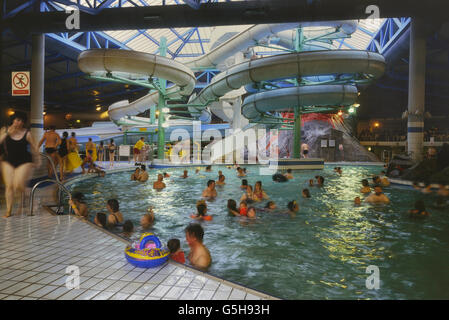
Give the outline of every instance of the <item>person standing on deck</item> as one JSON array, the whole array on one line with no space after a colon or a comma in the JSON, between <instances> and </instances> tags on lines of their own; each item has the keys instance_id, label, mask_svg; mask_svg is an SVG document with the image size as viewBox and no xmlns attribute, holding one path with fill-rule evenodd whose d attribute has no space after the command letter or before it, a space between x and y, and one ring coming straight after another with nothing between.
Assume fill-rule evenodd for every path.
<instances>
[{"instance_id":1,"label":"person standing on deck","mask_svg":"<svg viewBox=\"0 0 449 320\"><path fill-rule=\"evenodd\" d=\"M136 166L137 164L137 160L142 151L142 148L145 146L144 137L141 137L136 143L134 146L133 151L133 160L135 163Z\"/></svg>"},{"instance_id":2,"label":"person standing on deck","mask_svg":"<svg viewBox=\"0 0 449 320\"><path fill-rule=\"evenodd\" d=\"M25 126L27 119L26 114L19 112L15 112L10 119L11 126L7 127L3 127L0 131L0 145L2 150L1 167L3 177L5 185L6 211L4 217L11 217L15 194L23 194L27 185L29 179L31 178L34 167L40 167L41 161L37 145L32 136L30 131ZM31 153L27 150L29 146Z\"/></svg>"},{"instance_id":3,"label":"person standing on deck","mask_svg":"<svg viewBox=\"0 0 449 320\"><path fill-rule=\"evenodd\" d=\"M301 149L300 153L302 154L303 158L308 158L309 146L305 142L301 144Z\"/></svg>"},{"instance_id":4,"label":"person standing on deck","mask_svg":"<svg viewBox=\"0 0 449 320\"><path fill-rule=\"evenodd\" d=\"M44 134L38 145L38 150L45 141L45 152L52 160L54 164L55 168L59 163L60 169L60 179L64 178L63 177L63 166L61 162L61 159L58 152L58 147L61 143L61 139L58 133L55 132L55 126L50 126L48 131L44 133ZM53 171L49 160L47 164L48 173L48 177L51 178L53 173ZM54 172L55 176L58 173Z\"/></svg>"}]
</instances>

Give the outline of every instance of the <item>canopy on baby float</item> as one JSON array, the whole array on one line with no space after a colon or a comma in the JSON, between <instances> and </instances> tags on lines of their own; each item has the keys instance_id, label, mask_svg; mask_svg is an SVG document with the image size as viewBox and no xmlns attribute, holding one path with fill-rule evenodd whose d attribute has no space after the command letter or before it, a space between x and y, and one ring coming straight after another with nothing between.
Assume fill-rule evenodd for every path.
<instances>
[{"instance_id":1,"label":"canopy on baby float","mask_svg":"<svg viewBox=\"0 0 449 320\"><path fill-rule=\"evenodd\" d=\"M155 267L159 266L168 261L169 253L167 249L163 248L161 243L159 239L154 234L150 233L145 233L141 235L140 240L139 248L133 248L132 246L128 246L125 250L125 256L128 262L137 267L144 268L148 268ZM151 241L156 245L156 248L146 247L147 243Z\"/></svg>"}]
</instances>

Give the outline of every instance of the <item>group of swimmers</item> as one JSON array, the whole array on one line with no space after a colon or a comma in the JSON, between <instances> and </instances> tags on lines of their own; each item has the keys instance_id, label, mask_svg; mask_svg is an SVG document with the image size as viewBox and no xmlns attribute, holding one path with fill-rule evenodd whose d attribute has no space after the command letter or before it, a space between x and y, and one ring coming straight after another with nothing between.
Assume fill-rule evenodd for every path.
<instances>
[{"instance_id":1,"label":"group of swimmers","mask_svg":"<svg viewBox=\"0 0 449 320\"><path fill-rule=\"evenodd\" d=\"M108 229L113 229L120 226L122 229L123 235L128 236L134 231L134 226L131 220L124 220L123 214L120 211L119 203L117 199L109 199L106 203L106 210L110 213L99 212L94 215L94 222L97 226ZM73 194L69 200L69 203L75 215L85 219L89 218L89 210L87 205L84 201L84 195L79 192ZM143 231L151 229L155 222L155 215L151 206L146 213L140 218L140 225Z\"/></svg>"},{"instance_id":2,"label":"group of swimmers","mask_svg":"<svg viewBox=\"0 0 449 320\"><path fill-rule=\"evenodd\" d=\"M429 182L425 182L422 187L418 182L413 182L413 188L418 191L426 195L435 194L437 197L436 202L432 205L436 209L445 209L449 207L449 187L444 185L443 183L438 184L438 189L435 191L432 190L432 186ZM415 217L425 217L431 215L426 209L423 200L417 200L415 203L415 209L410 210L410 214Z\"/></svg>"}]
</instances>

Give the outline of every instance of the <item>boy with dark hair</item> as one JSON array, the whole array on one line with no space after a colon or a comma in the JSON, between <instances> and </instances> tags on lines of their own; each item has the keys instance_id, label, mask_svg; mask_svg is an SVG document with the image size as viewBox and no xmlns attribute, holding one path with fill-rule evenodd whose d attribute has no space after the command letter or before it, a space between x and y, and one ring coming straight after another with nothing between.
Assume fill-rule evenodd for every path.
<instances>
[{"instance_id":1,"label":"boy with dark hair","mask_svg":"<svg viewBox=\"0 0 449 320\"><path fill-rule=\"evenodd\" d=\"M204 231L200 224L194 223L190 223L185 229L186 240L191 250L188 256L188 258L192 266L202 270L207 270L211 263L211 256L209 250L203 244Z\"/></svg>"},{"instance_id":2,"label":"boy with dark hair","mask_svg":"<svg viewBox=\"0 0 449 320\"><path fill-rule=\"evenodd\" d=\"M180 240L178 239L170 239L167 244L167 246L170 252L170 258L175 261L179 263L184 264L185 262L185 256L183 251L181 250L180 245Z\"/></svg>"}]
</instances>

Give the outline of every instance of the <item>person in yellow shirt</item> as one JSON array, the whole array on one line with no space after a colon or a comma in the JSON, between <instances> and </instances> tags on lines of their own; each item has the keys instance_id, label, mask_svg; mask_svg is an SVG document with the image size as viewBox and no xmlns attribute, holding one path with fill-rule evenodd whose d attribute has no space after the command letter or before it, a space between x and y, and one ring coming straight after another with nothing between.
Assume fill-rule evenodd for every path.
<instances>
[{"instance_id":1,"label":"person in yellow shirt","mask_svg":"<svg viewBox=\"0 0 449 320\"><path fill-rule=\"evenodd\" d=\"M141 150L145 144L144 139L144 137L141 137L136 143L134 146L133 151L133 156L135 164L136 166L137 162L137 158L141 152Z\"/></svg>"}]
</instances>

